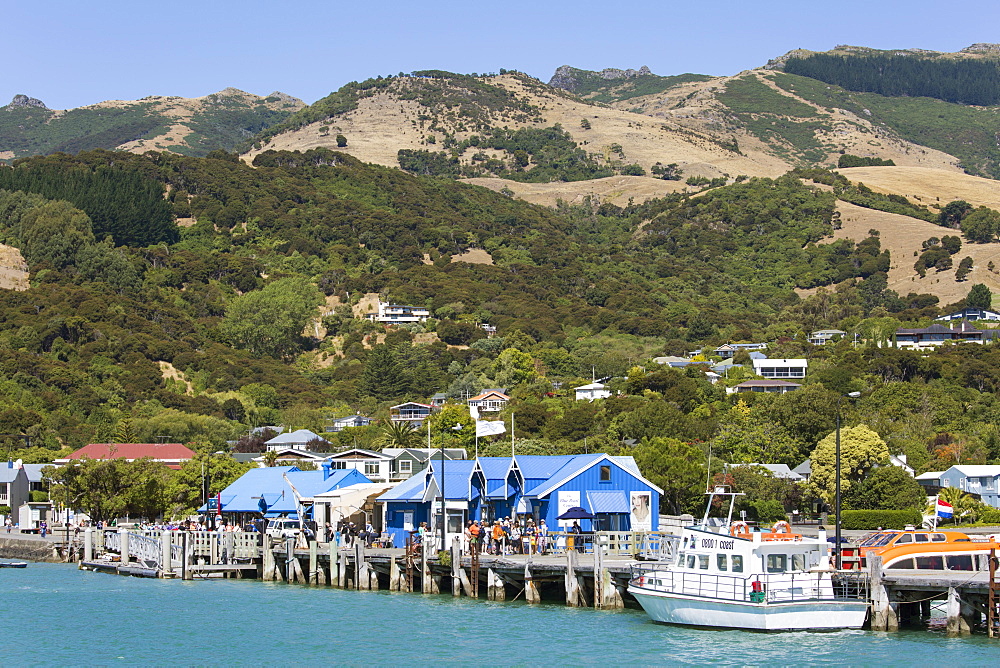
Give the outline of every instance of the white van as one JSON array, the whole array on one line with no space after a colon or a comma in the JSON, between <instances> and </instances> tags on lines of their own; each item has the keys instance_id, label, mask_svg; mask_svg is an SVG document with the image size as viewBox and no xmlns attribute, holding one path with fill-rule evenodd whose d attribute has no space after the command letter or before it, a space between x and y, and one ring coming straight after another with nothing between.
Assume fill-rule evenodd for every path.
<instances>
[{"instance_id":1,"label":"white van","mask_svg":"<svg viewBox=\"0 0 1000 668\"><path fill-rule=\"evenodd\" d=\"M297 537L300 532L299 520L287 518L276 518L268 521L265 531L266 535L278 538L292 538Z\"/></svg>"}]
</instances>

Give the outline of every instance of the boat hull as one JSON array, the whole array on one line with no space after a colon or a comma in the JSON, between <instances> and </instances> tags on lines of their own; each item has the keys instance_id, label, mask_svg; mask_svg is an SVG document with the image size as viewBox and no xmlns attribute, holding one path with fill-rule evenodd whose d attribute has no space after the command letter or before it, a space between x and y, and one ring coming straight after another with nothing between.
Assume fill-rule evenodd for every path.
<instances>
[{"instance_id":1,"label":"boat hull","mask_svg":"<svg viewBox=\"0 0 1000 668\"><path fill-rule=\"evenodd\" d=\"M736 628L761 631L824 630L861 629L866 619L869 604L864 601L826 600L812 600L760 603L713 599L646 590L632 586L628 590L639 602L654 621L662 623L721 628Z\"/></svg>"}]
</instances>

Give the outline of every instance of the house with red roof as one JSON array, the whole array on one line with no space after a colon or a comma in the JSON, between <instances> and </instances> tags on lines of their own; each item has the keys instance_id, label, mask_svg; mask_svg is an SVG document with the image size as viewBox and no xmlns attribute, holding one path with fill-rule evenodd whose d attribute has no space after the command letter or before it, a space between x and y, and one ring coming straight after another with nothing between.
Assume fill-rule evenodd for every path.
<instances>
[{"instance_id":1,"label":"house with red roof","mask_svg":"<svg viewBox=\"0 0 1000 668\"><path fill-rule=\"evenodd\" d=\"M168 443L120 444L105 443L101 444L90 444L72 453L66 458L54 460L56 465L65 465L72 461L86 458L102 460L109 459L124 459L128 461L133 461L142 458L147 458L163 463L170 468L179 469L183 463L195 457L196 453L189 448L179 443Z\"/></svg>"}]
</instances>

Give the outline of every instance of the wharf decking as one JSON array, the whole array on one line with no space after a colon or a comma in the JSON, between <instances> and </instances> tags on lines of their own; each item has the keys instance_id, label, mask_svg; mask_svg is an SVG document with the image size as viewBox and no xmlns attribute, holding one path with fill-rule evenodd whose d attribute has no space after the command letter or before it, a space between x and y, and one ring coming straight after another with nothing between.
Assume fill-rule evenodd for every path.
<instances>
[{"instance_id":1,"label":"wharf decking","mask_svg":"<svg viewBox=\"0 0 1000 668\"><path fill-rule=\"evenodd\" d=\"M594 534L585 545L552 544L549 553L496 555L464 553L457 538L447 551L368 547L356 542L345 547L336 542L310 542L304 547L293 539L282 541L252 533L178 532L116 532L87 530L82 551L81 568L134 576L194 579L209 577L236 577L364 590L380 589L403 592L441 593L500 601L523 600L527 602L560 601L567 605L612 609L638 605L627 591L632 565L644 558L668 557L673 543L661 536L621 533ZM884 572L879 557L870 558L868 571L843 575L856 583L860 578L871 593L871 629L888 631L928 618L933 601L945 601L949 635L962 635L985 626L992 635L1000 635L1000 590L994 570L996 561L983 554L975 571L921 571L917 573Z\"/></svg>"}]
</instances>

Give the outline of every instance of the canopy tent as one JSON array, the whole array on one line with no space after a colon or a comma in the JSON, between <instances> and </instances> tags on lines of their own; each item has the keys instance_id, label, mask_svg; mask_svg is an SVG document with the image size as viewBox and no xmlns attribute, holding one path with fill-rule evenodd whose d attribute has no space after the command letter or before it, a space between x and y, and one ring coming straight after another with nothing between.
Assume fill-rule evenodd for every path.
<instances>
[{"instance_id":1,"label":"canopy tent","mask_svg":"<svg viewBox=\"0 0 1000 668\"><path fill-rule=\"evenodd\" d=\"M339 489L331 490L315 495L311 499L314 511L314 519L321 521L319 516L323 515L322 521L334 524L339 521L363 510L365 506L389 489L393 487L398 483L357 483ZM322 512L317 512L319 506L323 507Z\"/></svg>"}]
</instances>

